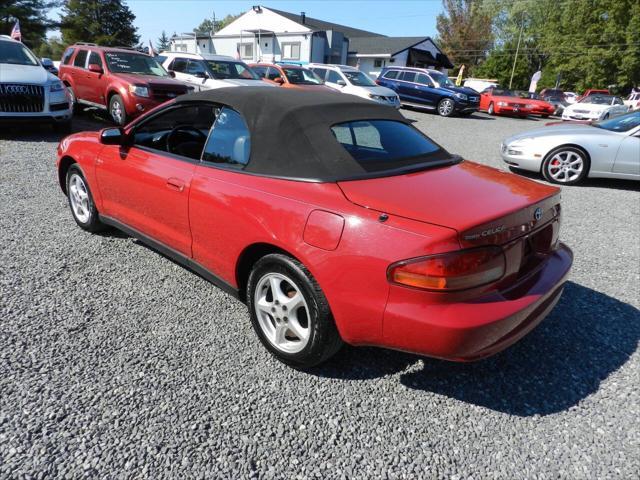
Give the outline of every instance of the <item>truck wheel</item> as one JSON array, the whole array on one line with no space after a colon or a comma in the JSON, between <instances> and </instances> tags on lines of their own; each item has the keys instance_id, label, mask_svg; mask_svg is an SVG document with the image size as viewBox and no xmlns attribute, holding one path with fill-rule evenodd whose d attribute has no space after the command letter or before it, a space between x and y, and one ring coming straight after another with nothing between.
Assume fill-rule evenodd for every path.
<instances>
[{"instance_id":1,"label":"truck wheel","mask_svg":"<svg viewBox=\"0 0 640 480\"><path fill-rule=\"evenodd\" d=\"M455 106L453 101L448 98L444 98L438 103L437 110L440 116L447 117L451 116L453 114Z\"/></svg>"},{"instance_id":2,"label":"truck wheel","mask_svg":"<svg viewBox=\"0 0 640 480\"><path fill-rule=\"evenodd\" d=\"M282 362L295 368L310 368L327 360L340 349L342 343L326 298L317 282L303 264L288 256L281 254L270 254L260 259L253 268L249 277L247 288L247 302L253 327L260 340L269 352Z\"/></svg>"},{"instance_id":3,"label":"truck wheel","mask_svg":"<svg viewBox=\"0 0 640 480\"><path fill-rule=\"evenodd\" d=\"M113 120L117 125L122 126L126 125L127 121L127 114L124 105L124 103L120 95L116 94L111 97L109 104L109 112Z\"/></svg>"}]
</instances>

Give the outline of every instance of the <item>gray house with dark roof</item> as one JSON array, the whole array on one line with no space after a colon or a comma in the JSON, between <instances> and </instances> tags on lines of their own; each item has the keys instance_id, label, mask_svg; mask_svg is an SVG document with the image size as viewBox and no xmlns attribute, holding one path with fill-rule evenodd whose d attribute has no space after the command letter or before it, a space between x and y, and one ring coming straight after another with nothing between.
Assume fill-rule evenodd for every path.
<instances>
[{"instance_id":1,"label":"gray house with dark roof","mask_svg":"<svg viewBox=\"0 0 640 480\"><path fill-rule=\"evenodd\" d=\"M389 37L381 34L308 17L304 13L296 14L261 6L255 6L215 34L209 40L199 37L177 36L172 39L172 50L188 51L194 53L211 53L238 57L249 63L284 61L304 63L320 63L347 64L356 66L375 77L383 67L388 65L429 67L443 70L452 67L450 61L429 37Z\"/></svg>"}]
</instances>

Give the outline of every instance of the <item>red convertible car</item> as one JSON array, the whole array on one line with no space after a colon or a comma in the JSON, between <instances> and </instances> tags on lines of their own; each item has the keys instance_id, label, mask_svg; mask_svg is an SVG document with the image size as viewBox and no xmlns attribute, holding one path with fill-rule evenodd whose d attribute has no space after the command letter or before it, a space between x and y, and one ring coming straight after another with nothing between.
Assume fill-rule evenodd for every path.
<instances>
[{"instance_id":1,"label":"red convertible car","mask_svg":"<svg viewBox=\"0 0 640 480\"><path fill-rule=\"evenodd\" d=\"M477 360L502 350L528 333L548 314L559 298L572 262L572 252L559 241L560 198L558 189L461 159L430 140L394 109L345 95L294 90L245 87L213 90L183 96L144 115L126 127L68 136L59 145L57 164L59 179L77 225L92 232L110 225L135 236L244 301L259 339L276 358L298 368L311 367L331 357L344 342L354 345L375 345L458 361Z\"/></svg>"},{"instance_id":2,"label":"red convertible car","mask_svg":"<svg viewBox=\"0 0 640 480\"><path fill-rule=\"evenodd\" d=\"M481 92L479 109L486 112L490 115L511 115L523 118L533 113L534 108L529 101L520 97L516 91L508 90L492 87Z\"/></svg>"}]
</instances>

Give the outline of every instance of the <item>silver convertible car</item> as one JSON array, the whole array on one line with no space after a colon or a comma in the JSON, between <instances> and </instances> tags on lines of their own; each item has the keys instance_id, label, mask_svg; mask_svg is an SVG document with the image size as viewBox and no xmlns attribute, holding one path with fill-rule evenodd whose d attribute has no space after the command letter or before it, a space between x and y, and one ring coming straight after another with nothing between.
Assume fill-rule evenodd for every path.
<instances>
[{"instance_id":1,"label":"silver convertible car","mask_svg":"<svg viewBox=\"0 0 640 480\"><path fill-rule=\"evenodd\" d=\"M587 177L592 177L640 180L640 111L631 113L606 120L589 124L574 124L553 125L519 134L506 139L501 146L501 154L504 162L513 168L541 173L550 182L568 185L576 184Z\"/></svg>"}]
</instances>

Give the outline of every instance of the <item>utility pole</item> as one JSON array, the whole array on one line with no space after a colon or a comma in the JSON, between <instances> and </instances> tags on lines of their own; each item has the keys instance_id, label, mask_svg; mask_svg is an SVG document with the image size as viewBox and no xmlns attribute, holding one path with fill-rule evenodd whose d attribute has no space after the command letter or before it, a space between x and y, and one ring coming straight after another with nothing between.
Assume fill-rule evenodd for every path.
<instances>
[{"instance_id":1,"label":"utility pole","mask_svg":"<svg viewBox=\"0 0 640 480\"><path fill-rule=\"evenodd\" d=\"M513 88L512 87L512 83L516 65L517 60L519 51L520 44L524 26L524 15L523 17L521 27L518 40L517 47L512 70L509 85L509 89Z\"/></svg>"}]
</instances>

